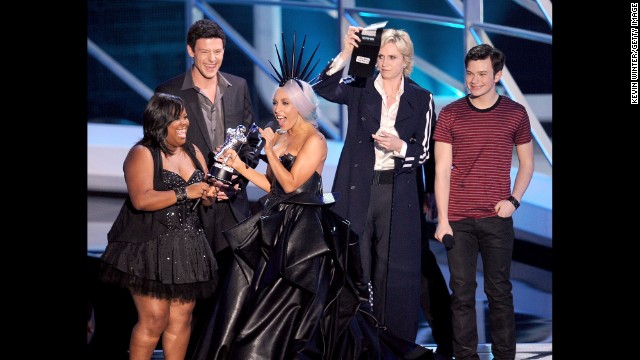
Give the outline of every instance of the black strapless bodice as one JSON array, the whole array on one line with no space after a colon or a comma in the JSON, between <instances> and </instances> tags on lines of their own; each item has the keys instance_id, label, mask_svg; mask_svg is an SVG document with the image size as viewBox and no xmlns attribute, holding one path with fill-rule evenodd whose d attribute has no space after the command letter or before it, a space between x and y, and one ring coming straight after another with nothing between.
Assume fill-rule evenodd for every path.
<instances>
[{"instance_id":1,"label":"black strapless bodice","mask_svg":"<svg viewBox=\"0 0 640 360\"><path fill-rule=\"evenodd\" d=\"M315 205L333 204L333 196L324 196L323 192L322 179L321 175L315 172L310 178L297 189L289 193L285 192L280 184L275 177L271 181L271 192L266 196L265 209L269 208L275 204L280 203L291 203ZM284 165L286 169L290 171L297 157L288 153L280 157L280 161Z\"/></svg>"}]
</instances>

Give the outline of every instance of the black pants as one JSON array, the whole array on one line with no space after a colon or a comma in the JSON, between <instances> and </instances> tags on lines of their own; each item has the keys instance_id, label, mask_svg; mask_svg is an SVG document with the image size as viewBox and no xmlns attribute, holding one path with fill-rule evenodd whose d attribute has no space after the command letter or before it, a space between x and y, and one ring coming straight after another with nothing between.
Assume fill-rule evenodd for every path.
<instances>
[{"instance_id":1,"label":"black pants","mask_svg":"<svg viewBox=\"0 0 640 360\"><path fill-rule=\"evenodd\" d=\"M475 219L470 218L450 222L455 240L455 246L447 252L450 273L451 307L453 316L454 348L456 359L464 360L469 359L478 360L477 347L478 341L475 306L477 257L479 252L482 258L484 278L484 291L487 296L489 308L489 322L491 334L493 360L514 360L516 351L515 318L510 273L514 240L513 219L509 218L494 217Z\"/></svg>"},{"instance_id":2,"label":"black pants","mask_svg":"<svg viewBox=\"0 0 640 360\"><path fill-rule=\"evenodd\" d=\"M407 279L407 284L417 283L412 287L404 284L405 288L410 287L416 290L407 292L416 294L413 298L399 296L395 293L388 292L388 287L398 288L401 284L388 284L389 279L395 276L391 274L404 266L390 256L390 241L402 241L402 238L390 239L393 190L393 170L386 171L375 172L372 180L371 191L365 226L360 242L360 248L364 277L371 280L373 293L373 312L376 318L388 327L392 333L411 342L415 341L418 326L419 308L419 294L417 272L415 279Z\"/></svg>"},{"instance_id":3,"label":"black pants","mask_svg":"<svg viewBox=\"0 0 640 360\"><path fill-rule=\"evenodd\" d=\"M387 276L389 264L389 246L391 211L391 204L393 184L376 184L372 186L366 223L362 238L360 241L360 251L362 260L363 274L366 281L371 281L373 293L373 308L375 317L383 323L387 324L393 319L386 319L385 313L386 301Z\"/></svg>"}]
</instances>

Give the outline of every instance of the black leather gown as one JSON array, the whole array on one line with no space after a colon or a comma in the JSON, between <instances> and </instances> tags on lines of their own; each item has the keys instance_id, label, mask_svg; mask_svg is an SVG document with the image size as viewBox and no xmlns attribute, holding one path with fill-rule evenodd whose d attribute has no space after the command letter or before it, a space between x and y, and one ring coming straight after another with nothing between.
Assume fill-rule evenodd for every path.
<instances>
[{"instance_id":1,"label":"black leather gown","mask_svg":"<svg viewBox=\"0 0 640 360\"><path fill-rule=\"evenodd\" d=\"M361 270L357 239L349 228L349 222L341 218L330 209L332 196L323 196L321 175L315 174L296 191L286 194L274 179L263 210L223 233L234 250L234 260L228 278L223 280L212 317L200 339L190 339L197 342L193 359L201 360L294 359L433 359L432 351L394 336L370 314L367 285L361 282ZM279 160L290 170L296 158L287 153Z\"/></svg>"}]
</instances>

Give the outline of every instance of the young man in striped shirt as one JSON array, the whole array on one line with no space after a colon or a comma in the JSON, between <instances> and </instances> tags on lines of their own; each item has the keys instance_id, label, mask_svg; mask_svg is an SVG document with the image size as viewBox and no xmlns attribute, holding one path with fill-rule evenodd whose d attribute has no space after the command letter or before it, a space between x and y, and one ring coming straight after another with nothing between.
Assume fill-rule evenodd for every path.
<instances>
[{"instance_id":1,"label":"young man in striped shirt","mask_svg":"<svg viewBox=\"0 0 640 360\"><path fill-rule=\"evenodd\" d=\"M507 97L498 94L495 87L502 75L505 58L502 52L484 43L469 50L465 58L465 83L470 93L466 96L442 108L434 134L436 167L435 192L439 217L435 238L441 242L447 234L453 236L453 246L447 252L450 273L451 303L455 356L456 360L479 359L477 351L478 339L475 306L477 253L482 255L485 290L489 303L489 314L493 360L514 360L516 351L515 318L510 271L514 240L514 230L512 216L528 186L533 173L533 149L529 118L524 107ZM519 165L513 189L511 185L510 172L514 144L519 161Z\"/></svg>"}]
</instances>

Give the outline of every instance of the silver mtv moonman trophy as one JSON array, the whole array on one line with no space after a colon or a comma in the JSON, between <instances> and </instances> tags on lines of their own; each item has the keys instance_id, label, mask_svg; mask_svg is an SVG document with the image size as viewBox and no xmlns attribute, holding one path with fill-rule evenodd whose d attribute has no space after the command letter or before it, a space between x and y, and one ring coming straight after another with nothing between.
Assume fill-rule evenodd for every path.
<instances>
[{"instance_id":1,"label":"silver mtv moonman trophy","mask_svg":"<svg viewBox=\"0 0 640 360\"><path fill-rule=\"evenodd\" d=\"M209 176L214 178L226 184L232 184L231 180L234 170L232 167L225 165L230 156L228 155L221 159L226 150L231 149L235 150L236 154L243 145L247 142L246 127L243 125L238 125L236 129L228 128L226 132L226 140L219 152L214 156L215 162L211 168ZM250 132L257 131L257 127L254 123L251 127Z\"/></svg>"}]
</instances>

